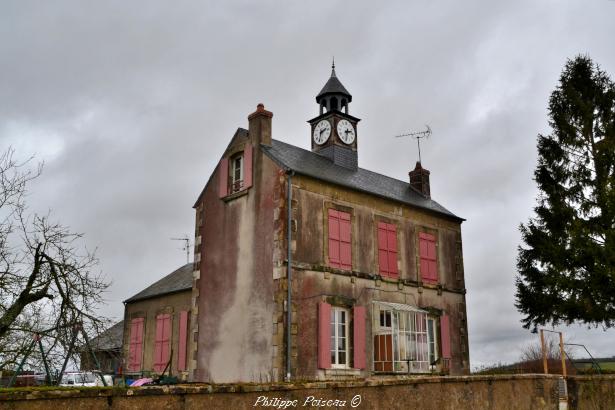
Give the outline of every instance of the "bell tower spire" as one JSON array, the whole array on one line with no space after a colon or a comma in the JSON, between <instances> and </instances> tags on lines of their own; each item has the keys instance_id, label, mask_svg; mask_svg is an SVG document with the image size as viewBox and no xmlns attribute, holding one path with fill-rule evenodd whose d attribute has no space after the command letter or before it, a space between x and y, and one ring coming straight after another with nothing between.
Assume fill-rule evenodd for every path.
<instances>
[{"instance_id":1,"label":"bell tower spire","mask_svg":"<svg viewBox=\"0 0 615 410\"><path fill-rule=\"evenodd\" d=\"M316 97L316 101L319 106L319 115L308 121L311 125L312 131L312 150L330 159L337 165L356 170L358 166L357 149L357 123L361 120L349 115L349 104L352 100L352 96L340 81L336 73L335 61L333 57L331 68L331 75Z\"/></svg>"}]
</instances>

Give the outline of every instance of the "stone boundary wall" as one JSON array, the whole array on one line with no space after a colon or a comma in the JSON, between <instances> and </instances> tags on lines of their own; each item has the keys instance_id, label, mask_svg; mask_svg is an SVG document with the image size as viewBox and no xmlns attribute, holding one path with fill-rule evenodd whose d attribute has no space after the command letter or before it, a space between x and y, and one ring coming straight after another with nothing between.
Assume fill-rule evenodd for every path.
<instances>
[{"instance_id":1,"label":"stone boundary wall","mask_svg":"<svg viewBox=\"0 0 615 410\"><path fill-rule=\"evenodd\" d=\"M606 375L604 376L574 376L568 378L568 386L569 408L583 410L610 410L615 409L615 375Z\"/></svg>"},{"instance_id":2,"label":"stone boundary wall","mask_svg":"<svg viewBox=\"0 0 615 410\"><path fill-rule=\"evenodd\" d=\"M196 384L132 388L28 388L0 389L0 409L56 409L60 410L77 409L89 410L130 409L143 410L166 409L170 410L197 409L291 409L295 408L346 409L423 409L427 410L524 409L558 409L558 375L526 375L461 376L457 377L402 377L330 382L297 382L285 384L230 384L218 385ZM588 385L584 380L575 388L582 398L591 395ZM604 385L613 393L613 380Z\"/></svg>"}]
</instances>

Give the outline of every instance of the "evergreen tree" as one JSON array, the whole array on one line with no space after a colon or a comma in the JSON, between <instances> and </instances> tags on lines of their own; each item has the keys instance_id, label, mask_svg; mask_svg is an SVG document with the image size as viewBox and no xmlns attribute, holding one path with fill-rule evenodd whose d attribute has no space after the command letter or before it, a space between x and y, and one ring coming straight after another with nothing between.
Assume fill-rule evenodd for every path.
<instances>
[{"instance_id":1,"label":"evergreen tree","mask_svg":"<svg viewBox=\"0 0 615 410\"><path fill-rule=\"evenodd\" d=\"M578 56L568 61L561 75L559 84L549 99L549 111L551 135L538 135L538 163L534 176L540 191L534 217L520 227L524 244L518 248L516 307L524 316L524 327L563 323L570 324L574 322L607 327L615 326L615 84L588 56Z\"/></svg>"}]
</instances>

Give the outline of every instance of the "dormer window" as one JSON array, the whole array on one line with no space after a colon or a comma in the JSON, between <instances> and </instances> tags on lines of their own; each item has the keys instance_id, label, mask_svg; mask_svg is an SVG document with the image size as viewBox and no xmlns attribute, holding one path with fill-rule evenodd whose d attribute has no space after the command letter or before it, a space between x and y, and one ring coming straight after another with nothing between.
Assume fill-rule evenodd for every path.
<instances>
[{"instance_id":1,"label":"dormer window","mask_svg":"<svg viewBox=\"0 0 615 410\"><path fill-rule=\"evenodd\" d=\"M241 153L231 158L230 169L231 182L230 189L230 193L234 193L242 190L244 186L244 157L243 153Z\"/></svg>"},{"instance_id":2,"label":"dormer window","mask_svg":"<svg viewBox=\"0 0 615 410\"><path fill-rule=\"evenodd\" d=\"M225 198L243 191L247 191L252 185L252 145L248 143L244 146L242 151L236 151L228 156L222 158L219 165L219 198Z\"/></svg>"}]
</instances>

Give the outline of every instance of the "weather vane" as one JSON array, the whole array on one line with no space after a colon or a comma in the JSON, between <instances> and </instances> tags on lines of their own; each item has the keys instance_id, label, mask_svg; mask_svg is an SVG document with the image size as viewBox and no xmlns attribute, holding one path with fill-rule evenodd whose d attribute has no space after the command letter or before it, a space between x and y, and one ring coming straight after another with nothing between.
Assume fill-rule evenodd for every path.
<instances>
[{"instance_id":1,"label":"weather vane","mask_svg":"<svg viewBox=\"0 0 615 410\"><path fill-rule=\"evenodd\" d=\"M426 130L423 131L411 132L395 136L397 138L405 137L409 137L413 138L417 140L418 153L419 157L419 162L421 162L420 140L424 138L427 139L432 133L432 131L430 127L426 123Z\"/></svg>"}]
</instances>

